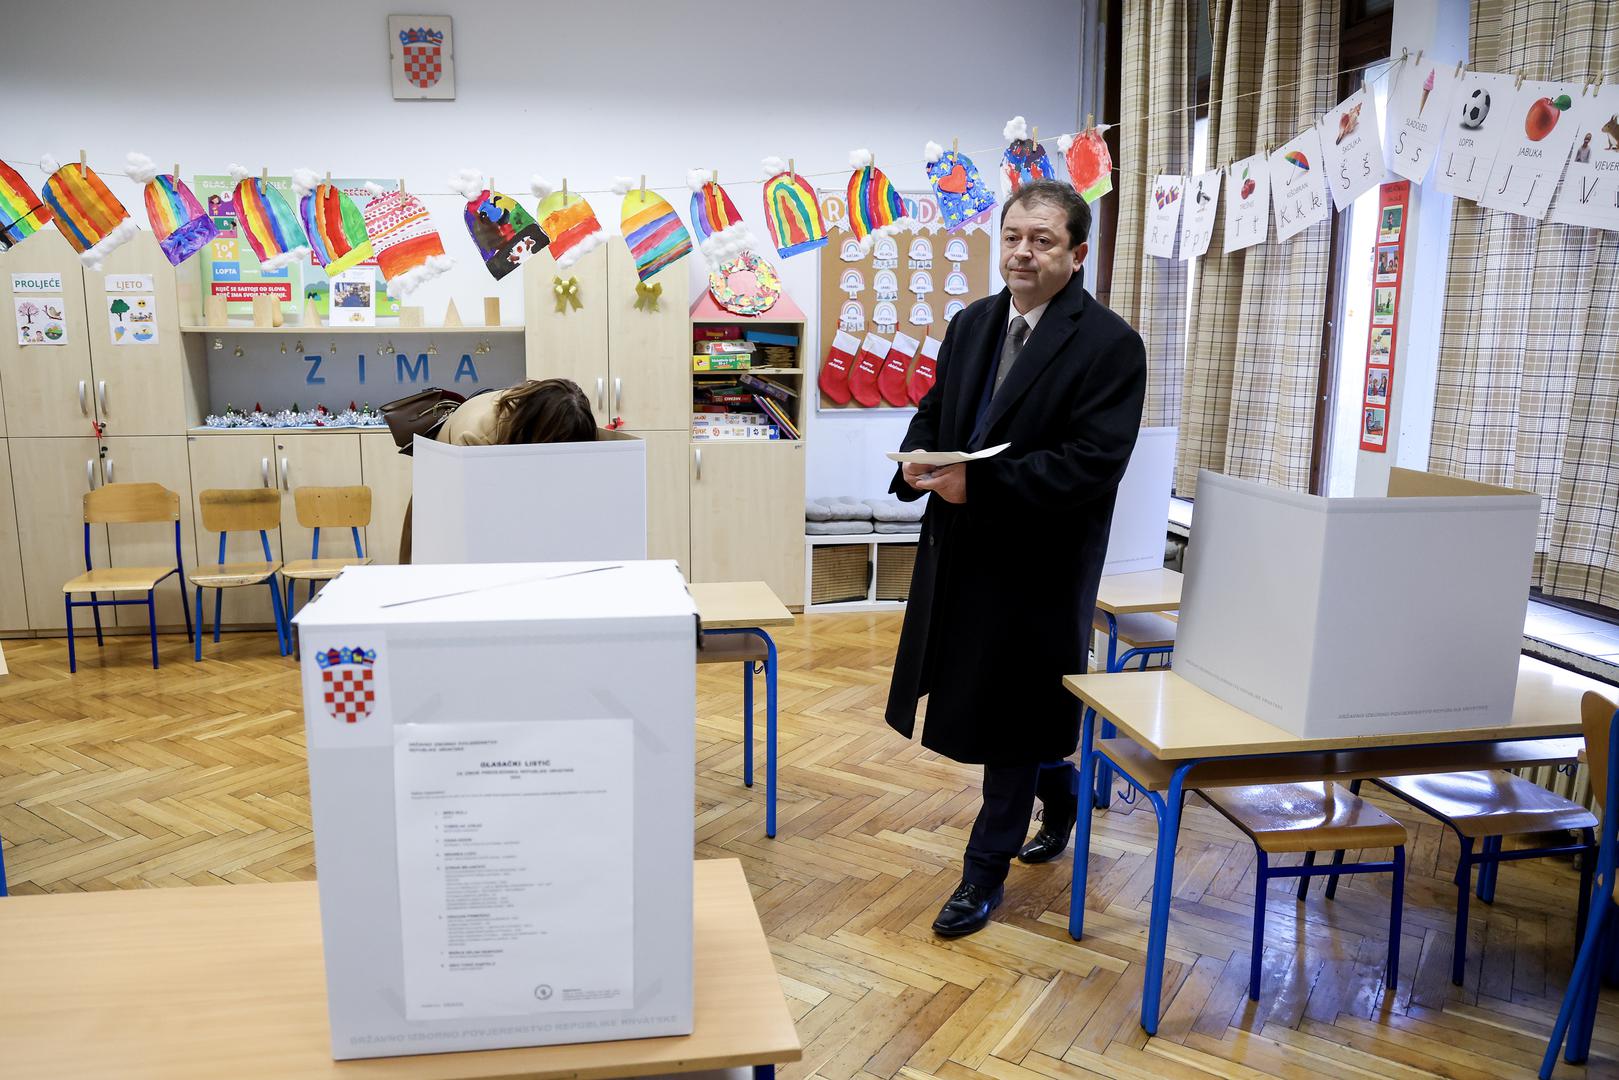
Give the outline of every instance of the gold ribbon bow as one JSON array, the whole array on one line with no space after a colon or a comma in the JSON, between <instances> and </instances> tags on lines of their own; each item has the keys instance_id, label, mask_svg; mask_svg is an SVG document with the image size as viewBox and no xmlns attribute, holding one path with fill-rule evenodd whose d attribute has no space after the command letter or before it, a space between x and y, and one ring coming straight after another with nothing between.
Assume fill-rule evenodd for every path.
<instances>
[{"instance_id":1,"label":"gold ribbon bow","mask_svg":"<svg viewBox=\"0 0 1619 1080\"><path fill-rule=\"evenodd\" d=\"M636 288L637 298L634 307L651 312L659 310L659 303L662 291L661 283L649 284L645 282L638 282Z\"/></svg>"},{"instance_id":2,"label":"gold ribbon bow","mask_svg":"<svg viewBox=\"0 0 1619 1080\"><path fill-rule=\"evenodd\" d=\"M579 286L577 277L571 276L565 280L559 275L554 277L553 290L556 300L556 311L566 313L570 304L575 311L583 306L579 297Z\"/></svg>"}]
</instances>

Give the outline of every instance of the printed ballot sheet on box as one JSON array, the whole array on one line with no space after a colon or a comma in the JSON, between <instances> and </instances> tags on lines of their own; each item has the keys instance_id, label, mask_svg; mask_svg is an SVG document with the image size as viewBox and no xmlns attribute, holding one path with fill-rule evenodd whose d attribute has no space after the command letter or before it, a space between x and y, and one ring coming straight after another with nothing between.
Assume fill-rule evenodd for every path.
<instances>
[{"instance_id":1,"label":"printed ballot sheet on box","mask_svg":"<svg viewBox=\"0 0 1619 1080\"><path fill-rule=\"evenodd\" d=\"M692 1022L692 877L695 710L695 607L674 562L512 563L353 567L325 588L299 615L305 718L333 1053L339 1059L687 1034Z\"/></svg>"},{"instance_id":2,"label":"printed ballot sheet on box","mask_svg":"<svg viewBox=\"0 0 1619 1080\"><path fill-rule=\"evenodd\" d=\"M1180 676L1233 705L1303 738L1455 731L1506 723L1512 712L1538 508L1536 495L1396 468L1390 473L1388 497L1332 499L1297 493L1204 471L1199 474L1196 517L1187 548L1174 669Z\"/></svg>"}]
</instances>

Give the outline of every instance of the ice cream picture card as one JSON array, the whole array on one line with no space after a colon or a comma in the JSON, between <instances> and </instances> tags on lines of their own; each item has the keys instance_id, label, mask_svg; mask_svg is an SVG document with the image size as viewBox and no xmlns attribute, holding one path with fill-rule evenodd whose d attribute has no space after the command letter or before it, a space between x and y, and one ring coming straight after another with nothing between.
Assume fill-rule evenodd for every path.
<instances>
[{"instance_id":1,"label":"ice cream picture card","mask_svg":"<svg viewBox=\"0 0 1619 1080\"><path fill-rule=\"evenodd\" d=\"M1407 64L1402 70L1389 100L1388 130L1390 139L1389 166L1397 174L1420 184L1434 163L1451 107L1462 84L1461 66L1430 63Z\"/></svg>"},{"instance_id":2,"label":"ice cream picture card","mask_svg":"<svg viewBox=\"0 0 1619 1080\"><path fill-rule=\"evenodd\" d=\"M1581 82L1569 83L1525 81L1518 90L1515 111L1502 119L1508 122L1480 202L1485 207L1541 220L1546 216L1555 189L1573 150L1579 125L1570 114L1585 88Z\"/></svg>"},{"instance_id":3,"label":"ice cream picture card","mask_svg":"<svg viewBox=\"0 0 1619 1080\"><path fill-rule=\"evenodd\" d=\"M1435 173L1435 182L1439 190L1475 201L1481 199L1499 147L1506 138L1517 113L1513 78L1506 75L1470 71L1465 74L1448 114L1443 119L1444 126Z\"/></svg>"}]
</instances>

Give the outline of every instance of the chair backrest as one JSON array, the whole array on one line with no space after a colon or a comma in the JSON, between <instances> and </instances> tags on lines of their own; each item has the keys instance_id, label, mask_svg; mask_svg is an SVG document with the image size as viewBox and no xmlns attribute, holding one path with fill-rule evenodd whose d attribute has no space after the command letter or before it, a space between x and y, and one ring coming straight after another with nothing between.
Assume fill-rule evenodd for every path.
<instances>
[{"instance_id":1,"label":"chair backrest","mask_svg":"<svg viewBox=\"0 0 1619 1080\"><path fill-rule=\"evenodd\" d=\"M1607 787L1609 763L1610 730L1618 704L1596 691L1587 691L1583 696L1581 704L1582 723L1585 739L1588 770L1592 792L1596 802L1605 808L1609 805Z\"/></svg>"},{"instance_id":2,"label":"chair backrest","mask_svg":"<svg viewBox=\"0 0 1619 1080\"><path fill-rule=\"evenodd\" d=\"M156 483L146 482L125 482L107 484L83 495L83 518L85 523L130 523L177 522L180 516L180 502L178 494Z\"/></svg>"},{"instance_id":3,"label":"chair backrest","mask_svg":"<svg viewBox=\"0 0 1619 1080\"><path fill-rule=\"evenodd\" d=\"M202 491L199 496L199 505L205 530L221 533L248 530L259 531L279 528L281 504L279 491L269 488L247 489L210 489Z\"/></svg>"},{"instance_id":4,"label":"chair backrest","mask_svg":"<svg viewBox=\"0 0 1619 1080\"><path fill-rule=\"evenodd\" d=\"M372 491L367 485L336 487L298 487L293 492L295 512L299 525L306 528L342 528L365 527L369 525L372 511Z\"/></svg>"}]
</instances>

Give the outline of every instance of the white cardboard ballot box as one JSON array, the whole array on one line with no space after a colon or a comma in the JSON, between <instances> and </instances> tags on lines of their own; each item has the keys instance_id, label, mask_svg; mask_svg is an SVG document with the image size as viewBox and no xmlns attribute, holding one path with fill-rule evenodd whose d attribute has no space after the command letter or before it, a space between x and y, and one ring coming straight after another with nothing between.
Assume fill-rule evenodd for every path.
<instances>
[{"instance_id":1,"label":"white cardboard ballot box","mask_svg":"<svg viewBox=\"0 0 1619 1080\"><path fill-rule=\"evenodd\" d=\"M350 567L297 615L332 1050L341 1059L689 1034L693 1028L692 909L696 609L675 562L632 562Z\"/></svg>"},{"instance_id":2,"label":"white cardboard ballot box","mask_svg":"<svg viewBox=\"0 0 1619 1080\"><path fill-rule=\"evenodd\" d=\"M1161 568L1164 564L1167 528L1167 515L1172 485L1177 431L1175 427L1141 428L1125 473L1119 484L1103 571L1104 575L1132 573Z\"/></svg>"},{"instance_id":3,"label":"white cardboard ballot box","mask_svg":"<svg viewBox=\"0 0 1619 1080\"><path fill-rule=\"evenodd\" d=\"M1195 518L1188 545L1174 668L1184 678L1231 704L1304 738L1463 730L1507 722L1513 706L1539 500L1531 494L1394 468L1386 497L1327 499L1203 472L1199 476Z\"/></svg>"},{"instance_id":4,"label":"white cardboard ballot box","mask_svg":"<svg viewBox=\"0 0 1619 1080\"><path fill-rule=\"evenodd\" d=\"M413 444L413 563L460 563L646 559L646 462L644 441L627 433L602 429L594 442L472 446L459 446L417 437Z\"/></svg>"}]
</instances>

